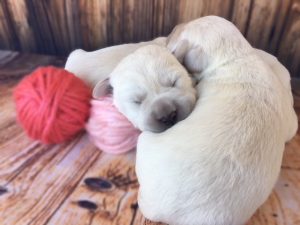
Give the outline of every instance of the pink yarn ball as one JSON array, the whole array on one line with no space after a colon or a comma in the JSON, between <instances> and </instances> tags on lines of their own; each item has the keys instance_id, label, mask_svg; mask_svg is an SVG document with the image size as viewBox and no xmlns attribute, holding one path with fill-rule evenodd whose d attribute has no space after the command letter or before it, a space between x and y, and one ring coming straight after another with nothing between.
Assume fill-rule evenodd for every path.
<instances>
[{"instance_id":1,"label":"pink yarn ball","mask_svg":"<svg viewBox=\"0 0 300 225\"><path fill-rule=\"evenodd\" d=\"M105 152L113 154L119 154L124 153L133 149L136 147L137 141L140 131L133 126L131 122L127 120L125 116L119 112L113 104L113 100L111 96L107 96L101 98L97 100L92 100L91 103L90 117L88 122L86 128L91 140L97 147Z\"/></svg>"}]
</instances>

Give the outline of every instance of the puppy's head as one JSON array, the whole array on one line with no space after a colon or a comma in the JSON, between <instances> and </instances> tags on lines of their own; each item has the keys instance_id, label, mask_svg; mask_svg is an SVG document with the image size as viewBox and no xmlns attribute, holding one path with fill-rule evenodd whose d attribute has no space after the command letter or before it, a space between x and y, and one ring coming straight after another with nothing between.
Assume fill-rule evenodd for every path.
<instances>
[{"instance_id":1,"label":"puppy's head","mask_svg":"<svg viewBox=\"0 0 300 225\"><path fill-rule=\"evenodd\" d=\"M100 95L105 94L109 83L113 90L113 95L114 103L120 112L124 114L133 124L136 127L143 131L161 132L167 129L176 123L186 118L190 113L194 107L196 100L196 92L192 85L191 79L186 71L171 53L166 48L154 45L149 45L139 49L121 61L111 74L109 82L103 83L95 86L94 95Z\"/></svg>"},{"instance_id":2,"label":"puppy's head","mask_svg":"<svg viewBox=\"0 0 300 225\"><path fill-rule=\"evenodd\" d=\"M234 60L238 59L250 53L254 50L234 24L223 18L216 16L205 16L184 24L180 24L176 26L168 37L166 43L167 47L185 67L191 74L200 75L205 69L214 67L217 68L218 66Z\"/></svg>"},{"instance_id":3,"label":"puppy's head","mask_svg":"<svg viewBox=\"0 0 300 225\"><path fill-rule=\"evenodd\" d=\"M183 33L189 29L187 29L187 25L188 24L184 23L176 26L168 37L166 43L167 41L167 47L177 59L180 63L184 65L187 70L192 74L196 73L201 71L201 67L203 67L204 66L200 64L202 63L203 64L207 63L203 61L203 57L200 56L202 52L200 48L191 45L191 40L189 40L189 36L196 36L194 35L188 35L188 38L184 37Z\"/></svg>"}]
</instances>

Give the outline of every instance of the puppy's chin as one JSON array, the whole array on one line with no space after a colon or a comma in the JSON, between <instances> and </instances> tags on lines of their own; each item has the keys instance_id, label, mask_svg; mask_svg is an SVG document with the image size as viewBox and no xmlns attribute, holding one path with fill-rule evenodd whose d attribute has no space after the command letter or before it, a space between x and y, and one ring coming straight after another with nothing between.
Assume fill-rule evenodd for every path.
<instances>
[{"instance_id":1,"label":"puppy's chin","mask_svg":"<svg viewBox=\"0 0 300 225\"><path fill-rule=\"evenodd\" d=\"M171 127L175 125L176 124L169 126L154 126L152 125L145 128L144 131L147 131L155 133L159 133L163 132Z\"/></svg>"}]
</instances>

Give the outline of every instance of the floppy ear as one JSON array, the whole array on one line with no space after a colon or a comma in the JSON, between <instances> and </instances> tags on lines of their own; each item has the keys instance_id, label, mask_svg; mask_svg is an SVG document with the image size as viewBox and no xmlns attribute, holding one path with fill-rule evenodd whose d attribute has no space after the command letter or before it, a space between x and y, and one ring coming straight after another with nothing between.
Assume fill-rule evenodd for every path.
<instances>
[{"instance_id":1,"label":"floppy ear","mask_svg":"<svg viewBox=\"0 0 300 225\"><path fill-rule=\"evenodd\" d=\"M180 24L175 26L172 31L168 36L166 41L169 49L170 46L172 51L172 46L176 43L183 29L186 24L187 23L182 23Z\"/></svg>"},{"instance_id":2,"label":"floppy ear","mask_svg":"<svg viewBox=\"0 0 300 225\"><path fill-rule=\"evenodd\" d=\"M188 51L187 51L185 55L182 63L190 73L200 73L207 68L209 59L210 58L200 47L196 47L192 49Z\"/></svg>"},{"instance_id":3,"label":"floppy ear","mask_svg":"<svg viewBox=\"0 0 300 225\"><path fill-rule=\"evenodd\" d=\"M97 99L103 96L107 95L112 94L112 87L109 82L109 78L106 79L101 81L100 81L97 83L93 90L93 96L96 100Z\"/></svg>"},{"instance_id":4,"label":"floppy ear","mask_svg":"<svg viewBox=\"0 0 300 225\"><path fill-rule=\"evenodd\" d=\"M187 40L183 40L179 41L180 35L182 32L186 23L182 23L182 24L177 25L168 36L167 39L167 48L171 50L171 51L178 60L180 62L182 62L186 52L188 49L188 42Z\"/></svg>"},{"instance_id":5,"label":"floppy ear","mask_svg":"<svg viewBox=\"0 0 300 225\"><path fill-rule=\"evenodd\" d=\"M182 63L184 59L184 58L187 53L189 46L189 44L187 40L181 40L177 45L173 51L172 52L179 62Z\"/></svg>"}]
</instances>

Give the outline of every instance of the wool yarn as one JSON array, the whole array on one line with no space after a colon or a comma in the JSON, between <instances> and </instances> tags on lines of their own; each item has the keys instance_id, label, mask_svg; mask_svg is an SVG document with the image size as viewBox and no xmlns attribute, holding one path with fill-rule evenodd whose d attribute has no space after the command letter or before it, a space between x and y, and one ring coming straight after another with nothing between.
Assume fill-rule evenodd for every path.
<instances>
[{"instance_id":1,"label":"wool yarn","mask_svg":"<svg viewBox=\"0 0 300 225\"><path fill-rule=\"evenodd\" d=\"M83 129L88 118L89 114L91 94L91 90L81 80L71 73L63 69L50 66L46 67L41 67L37 69L29 75L24 78L17 86L14 91L14 98L16 106L17 118L29 137L40 141L47 144L58 143L68 140L75 136L79 131Z\"/></svg>"},{"instance_id":2,"label":"wool yarn","mask_svg":"<svg viewBox=\"0 0 300 225\"><path fill-rule=\"evenodd\" d=\"M134 127L130 121L128 121L126 117L117 110L113 103L112 96L105 96L91 101L91 106L90 117L88 122L86 128L91 140L97 147L105 152L113 154L120 154L131 150L136 147L137 141L140 131Z\"/></svg>"}]
</instances>

